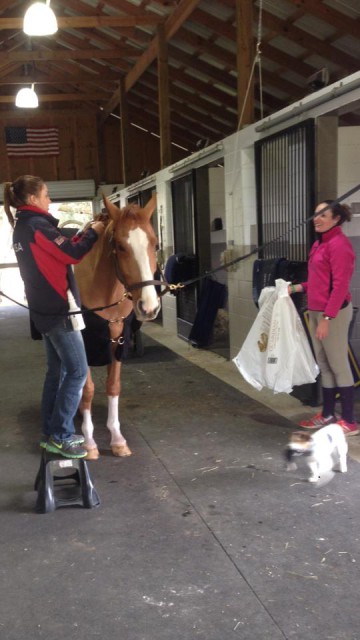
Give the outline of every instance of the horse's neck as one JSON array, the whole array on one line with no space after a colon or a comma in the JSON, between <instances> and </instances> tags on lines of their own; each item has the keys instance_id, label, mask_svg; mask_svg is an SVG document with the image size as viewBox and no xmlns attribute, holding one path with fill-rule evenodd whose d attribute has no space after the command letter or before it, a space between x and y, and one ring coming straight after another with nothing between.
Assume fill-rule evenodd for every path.
<instances>
[{"instance_id":1,"label":"horse's neck","mask_svg":"<svg viewBox=\"0 0 360 640\"><path fill-rule=\"evenodd\" d=\"M79 288L81 301L84 306L90 309L96 307L103 307L114 303L123 300L122 304L117 307L116 306L97 313L107 319L114 319L120 316L126 316L130 313L132 306L131 302L123 298L125 291L123 284L117 279L111 251L102 236L87 256L75 267L75 275Z\"/></svg>"}]
</instances>

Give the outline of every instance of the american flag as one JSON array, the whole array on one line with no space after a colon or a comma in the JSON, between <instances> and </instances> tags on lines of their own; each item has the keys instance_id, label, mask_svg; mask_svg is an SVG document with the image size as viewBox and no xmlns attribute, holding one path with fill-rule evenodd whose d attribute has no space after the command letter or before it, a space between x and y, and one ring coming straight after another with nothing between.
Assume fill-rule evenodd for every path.
<instances>
[{"instance_id":1,"label":"american flag","mask_svg":"<svg viewBox=\"0 0 360 640\"><path fill-rule=\"evenodd\" d=\"M25 157L48 156L54 156L59 155L59 151L58 128L54 127L5 127L6 145L7 153L8 157Z\"/></svg>"}]
</instances>

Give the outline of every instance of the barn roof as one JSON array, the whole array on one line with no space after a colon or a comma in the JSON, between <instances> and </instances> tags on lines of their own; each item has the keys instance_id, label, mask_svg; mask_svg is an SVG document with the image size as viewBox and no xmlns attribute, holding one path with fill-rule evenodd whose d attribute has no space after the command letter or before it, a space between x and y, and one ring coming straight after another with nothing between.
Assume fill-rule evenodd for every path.
<instances>
[{"instance_id":1,"label":"barn roof","mask_svg":"<svg viewBox=\"0 0 360 640\"><path fill-rule=\"evenodd\" d=\"M8 109L20 87L34 82L41 105L45 109L81 107L100 112L100 118L119 117L120 86L125 96L133 124L159 134L158 54L160 41L163 54L167 51L168 92L172 141L192 151L200 140L213 143L236 131L239 126L238 73L239 39L237 35L237 11L247 10L251 12L255 120L265 117L307 95L312 91L310 78L319 71L315 80L331 83L359 70L360 52L360 0L211 0L65 0L51 0L51 6L57 15L59 28L55 35L47 37L29 37L22 32L23 15L30 3L13 0L0 0L0 109ZM342 115L344 124L360 124L360 109Z\"/></svg>"}]
</instances>

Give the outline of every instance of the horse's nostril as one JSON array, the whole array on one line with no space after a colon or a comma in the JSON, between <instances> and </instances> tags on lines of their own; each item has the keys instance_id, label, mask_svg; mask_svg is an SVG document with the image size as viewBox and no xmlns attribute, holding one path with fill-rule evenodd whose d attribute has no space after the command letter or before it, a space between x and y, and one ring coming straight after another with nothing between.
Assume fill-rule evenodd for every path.
<instances>
[{"instance_id":1,"label":"horse's nostril","mask_svg":"<svg viewBox=\"0 0 360 640\"><path fill-rule=\"evenodd\" d=\"M142 299L140 299L137 304L138 311L143 315L147 314L146 313L144 309L143 303Z\"/></svg>"},{"instance_id":2,"label":"horse's nostril","mask_svg":"<svg viewBox=\"0 0 360 640\"><path fill-rule=\"evenodd\" d=\"M137 304L137 306L138 310L141 315L145 316L149 315L149 313L146 308L145 309L144 303L142 299L140 299Z\"/></svg>"},{"instance_id":3,"label":"horse's nostril","mask_svg":"<svg viewBox=\"0 0 360 640\"><path fill-rule=\"evenodd\" d=\"M141 298L137 303L136 307L138 314L145 318L151 319L155 318L158 312L160 307L160 306L159 302L156 307L157 308L152 308L148 310L145 306L144 302Z\"/></svg>"}]
</instances>

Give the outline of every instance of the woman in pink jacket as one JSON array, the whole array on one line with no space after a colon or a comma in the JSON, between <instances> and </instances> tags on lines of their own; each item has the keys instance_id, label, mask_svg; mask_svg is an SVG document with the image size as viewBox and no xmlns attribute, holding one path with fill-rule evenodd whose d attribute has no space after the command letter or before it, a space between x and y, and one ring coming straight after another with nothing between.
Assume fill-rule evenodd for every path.
<instances>
[{"instance_id":1,"label":"woman in pink jacket","mask_svg":"<svg viewBox=\"0 0 360 640\"><path fill-rule=\"evenodd\" d=\"M316 429L336 421L340 425L347 436L357 435L359 430L354 417L354 381L348 357L348 332L353 313L353 308L349 288L355 265L355 255L351 242L342 231L341 224L351 219L351 212L348 206L325 200L317 206L313 220L317 238L311 249L308 264L308 281L301 284L289 284L289 293L303 292L307 294L310 333L317 362L320 367L323 398L323 410L311 419L300 422L300 426L309 429ZM341 417L338 421L335 416L335 406L337 393L340 397L341 407Z\"/></svg>"}]
</instances>

